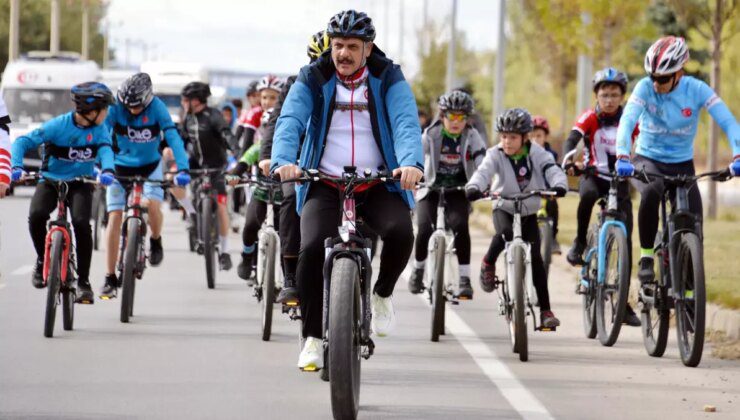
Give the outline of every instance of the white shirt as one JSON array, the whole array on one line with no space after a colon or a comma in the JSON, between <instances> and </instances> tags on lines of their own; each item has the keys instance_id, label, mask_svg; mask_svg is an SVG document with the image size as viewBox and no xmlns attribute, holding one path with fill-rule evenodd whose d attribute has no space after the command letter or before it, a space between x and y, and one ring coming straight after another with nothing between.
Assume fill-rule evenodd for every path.
<instances>
[{"instance_id":1,"label":"white shirt","mask_svg":"<svg viewBox=\"0 0 740 420\"><path fill-rule=\"evenodd\" d=\"M352 81L341 82L338 77L335 95L335 105L321 160L319 164L319 170L323 173L333 176L341 176L345 166L355 166L359 174L364 173L365 169L369 169L375 174L380 167L386 166L383 157L373 134L368 102L369 91L367 87L368 71L366 67L361 74Z\"/></svg>"}]
</instances>

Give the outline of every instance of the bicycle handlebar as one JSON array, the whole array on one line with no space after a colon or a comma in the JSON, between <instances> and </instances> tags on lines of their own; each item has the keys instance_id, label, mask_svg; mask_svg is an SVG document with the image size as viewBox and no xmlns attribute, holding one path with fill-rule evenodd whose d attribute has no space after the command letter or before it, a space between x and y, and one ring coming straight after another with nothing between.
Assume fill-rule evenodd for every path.
<instances>
[{"instance_id":1,"label":"bicycle handlebar","mask_svg":"<svg viewBox=\"0 0 740 420\"><path fill-rule=\"evenodd\" d=\"M483 198L492 199L499 199L515 201L523 201L531 197L554 197L558 195L555 191L547 190L537 190L523 193L516 194L510 195L504 195L499 192L488 192L486 195L485 193Z\"/></svg>"},{"instance_id":2,"label":"bicycle handlebar","mask_svg":"<svg viewBox=\"0 0 740 420\"><path fill-rule=\"evenodd\" d=\"M43 178L46 181L58 184L62 183L75 182L81 182L91 184L99 184L95 178L83 176L65 180L60 180L46 177L45 178L41 172L27 172L21 179L17 181L12 182L13 185L31 185L33 181L34 183Z\"/></svg>"}]
</instances>

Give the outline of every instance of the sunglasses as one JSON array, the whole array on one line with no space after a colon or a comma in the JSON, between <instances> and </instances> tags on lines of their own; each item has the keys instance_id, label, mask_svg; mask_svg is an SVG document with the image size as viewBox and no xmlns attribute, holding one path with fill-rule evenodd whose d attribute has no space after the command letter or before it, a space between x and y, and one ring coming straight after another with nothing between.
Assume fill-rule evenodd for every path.
<instances>
[{"instance_id":1,"label":"sunglasses","mask_svg":"<svg viewBox=\"0 0 740 420\"><path fill-rule=\"evenodd\" d=\"M652 81L662 85L667 83L672 80L675 75L675 72L674 74L664 75L650 75L650 78Z\"/></svg>"},{"instance_id":2,"label":"sunglasses","mask_svg":"<svg viewBox=\"0 0 740 420\"><path fill-rule=\"evenodd\" d=\"M449 112L445 114L446 118L451 121L458 121L463 122L461 121L466 121L468 117L464 114L454 113L449 113Z\"/></svg>"}]
</instances>

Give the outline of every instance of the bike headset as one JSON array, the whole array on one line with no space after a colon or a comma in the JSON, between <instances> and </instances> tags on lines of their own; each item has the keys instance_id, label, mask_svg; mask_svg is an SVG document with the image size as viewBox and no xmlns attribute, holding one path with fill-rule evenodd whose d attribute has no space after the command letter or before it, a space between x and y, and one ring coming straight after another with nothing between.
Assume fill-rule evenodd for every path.
<instances>
[{"instance_id":1,"label":"bike headset","mask_svg":"<svg viewBox=\"0 0 740 420\"><path fill-rule=\"evenodd\" d=\"M91 128L97 125L96 120L104 108L106 108L114 102L112 93L106 85L98 82L86 82L73 86L70 92L72 100L75 104L75 112L87 122ZM91 119L86 115L96 110L95 116Z\"/></svg>"},{"instance_id":2,"label":"bike headset","mask_svg":"<svg viewBox=\"0 0 740 420\"><path fill-rule=\"evenodd\" d=\"M366 13L357 11L350 9L341 12L335 15L330 19L325 32L330 40L336 37L347 38L357 38L363 41L362 53L362 60L360 65L357 70L348 76L341 76L340 78L346 80L351 80L359 73L363 70L367 63L367 57L365 57L365 51L367 43L371 42L375 39L376 33L372 20Z\"/></svg>"}]
</instances>

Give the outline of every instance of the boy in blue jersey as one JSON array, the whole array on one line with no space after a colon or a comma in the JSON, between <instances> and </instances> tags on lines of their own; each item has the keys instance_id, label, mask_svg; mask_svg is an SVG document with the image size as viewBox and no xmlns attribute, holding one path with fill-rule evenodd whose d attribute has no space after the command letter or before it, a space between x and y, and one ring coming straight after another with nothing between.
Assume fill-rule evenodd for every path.
<instances>
[{"instance_id":1,"label":"boy in blue jersey","mask_svg":"<svg viewBox=\"0 0 740 420\"><path fill-rule=\"evenodd\" d=\"M622 114L617 133L617 171L620 176L631 176L636 169L669 175L695 175L693 147L700 109L705 108L726 134L732 148L734 157L729 169L733 176L740 174L740 127L729 109L709 86L700 80L684 75L683 67L690 57L684 38L668 36L657 40L646 53L644 67L649 76L638 82ZM638 219L641 248L638 277L643 284L654 281L653 249L659 223L659 206L664 187L662 180L656 179L647 184L640 182L633 183L641 194ZM701 220L702 214L702 202L698 188L690 188L688 197L690 210ZM639 122L640 130L637 140L634 160L630 160L633 128Z\"/></svg>"},{"instance_id":2,"label":"boy in blue jersey","mask_svg":"<svg viewBox=\"0 0 740 420\"><path fill-rule=\"evenodd\" d=\"M137 73L123 82L117 91L118 103L111 106L106 121L108 126L113 132L113 147L115 154L115 171L117 176L144 176L153 180L162 180L163 175L161 151L163 139L172 150L179 173L175 178L175 183L180 186L189 183L189 163L183 143L164 103L153 95L151 79L147 73ZM105 284L101 292L101 298L108 299L115 297L118 281L115 271L118 256L123 210L125 205L129 184L116 181L108 188L106 198L109 215L107 231L107 251ZM153 267L159 265L164 257L161 237L162 221L161 204L165 194L161 187L151 184L144 184L144 196L147 200L148 218L151 231L150 242L150 262Z\"/></svg>"},{"instance_id":3,"label":"boy in blue jersey","mask_svg":"<svg viewBox=\"0 0 740 420\"><path fill-rule=\"evenodd\" d=\"M92 304L94 299L89 280L89 272L92 253L92 235L90 223L93 186L73 179L93 175L95 162L98 157L102 168L98 181L105 186L113 183L113 155L110 135L104 124L108 109L113 100L111 92L105 85L95 82L88 82L72 87L71 94L76 106L75 111L61 115L45 123L39 128L26 135L20 137L12 144L12 181L19 181L23 176L23 156L29 151L44 145L41 173L43 177L39 182L31 202L29 214L29 229L36 253L36 261L31 283L35 288L43 288L43 259L45 248L46 224L52 211L56 208L58 192L54 185L43 181L44 178L69 182L68 198L75 238L77 256L78 292L76 302Z\"/></svg>"}]
</instances>

